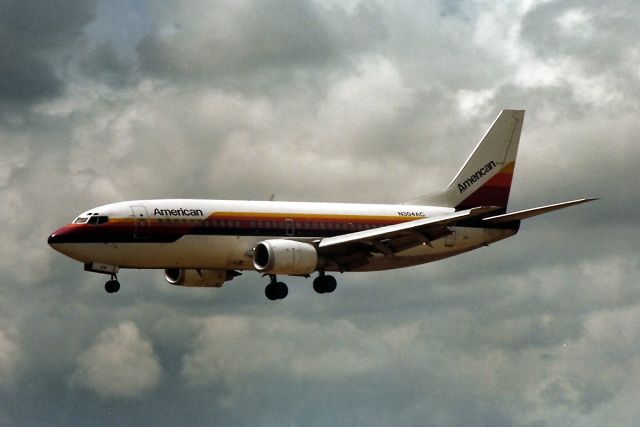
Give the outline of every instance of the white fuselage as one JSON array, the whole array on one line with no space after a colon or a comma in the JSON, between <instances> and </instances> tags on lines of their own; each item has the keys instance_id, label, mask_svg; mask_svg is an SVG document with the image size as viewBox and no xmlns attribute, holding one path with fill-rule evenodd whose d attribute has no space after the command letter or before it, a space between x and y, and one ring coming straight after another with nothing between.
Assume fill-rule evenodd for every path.
<instances>
[{"instance_id":1,"label":"white fuselage","mask_svg":"<svg viewBox=\"0 0 640 427\"><path fill-rule=\"evenodd\" d=\"M126 268L172 268L197 269L253 270L252 256L254 247L262 241L270 239L289 239L312 244L326 237L351 233L428 217L450 214L455 209L443 207L398 205L278 202L171 199L122 202L94 208L82 214L71 224L55 232L50 239L50 244L57 250L83 263L100 263ZM349 271L371 271L398 268L430 262L468 251L511 236L518 231L511 228L489 228L478 226L449 227L451 233L446 237L387 256L375 253L366 264L349 269ZM339 266L327 262L324 268L328 271L342 270ZM105 218L103 222L90 218Z\"/></svg>"}]
</instances>

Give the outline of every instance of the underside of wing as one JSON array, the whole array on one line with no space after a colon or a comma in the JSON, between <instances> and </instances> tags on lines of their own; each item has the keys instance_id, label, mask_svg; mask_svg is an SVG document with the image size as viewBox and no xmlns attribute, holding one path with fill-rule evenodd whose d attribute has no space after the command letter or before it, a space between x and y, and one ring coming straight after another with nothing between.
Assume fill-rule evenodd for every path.
<instances>
[{"instance_id":1,"label":"underside of wing","mask_svg":"<svg viewBox=\"0 0 640 427\"><path fill-rule=\"evenodd\" d=\"M430 245L434 241L445 237L452 233L450 226L458 222L496 211L502 208L490 206L491 207L478 207L439 216L426 218L393 225L326 238L318 242L318 253L332 260L346 270L366 264L368 259L374 252L387 256L392 256L396 253L421 245Z\"/></svg>"}]
</instances>

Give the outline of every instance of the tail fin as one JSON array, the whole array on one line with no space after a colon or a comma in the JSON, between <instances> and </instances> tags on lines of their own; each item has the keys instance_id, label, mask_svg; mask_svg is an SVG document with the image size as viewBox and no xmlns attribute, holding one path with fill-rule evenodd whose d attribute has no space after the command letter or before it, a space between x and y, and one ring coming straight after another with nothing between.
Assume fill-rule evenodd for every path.
<instances>
[{"instance_id":1,"label":"tail fin","mask_svg":"<svg viewBox=\"0 0 640 427\"><path fill-rule=\"evenodd\" d=\"M442 195L450 207L454 207L458 210L481 206L500 206L506 210L507 206L520 136L524 117L524 110L503 110L499 115Z\"/></svg>"}]
</instances>

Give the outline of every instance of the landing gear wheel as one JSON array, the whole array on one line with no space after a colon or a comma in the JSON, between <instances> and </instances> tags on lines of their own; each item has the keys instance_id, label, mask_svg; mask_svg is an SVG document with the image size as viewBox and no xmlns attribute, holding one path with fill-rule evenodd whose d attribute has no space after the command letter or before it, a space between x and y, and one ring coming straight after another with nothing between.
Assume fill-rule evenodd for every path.
<instances>
[{"instance_id":1,"label":"landing gear wheel","mask_svg":"<svg viewBox=\"0 0 640 427\"><path fill-rule=\"evenodd\" d=\"M324 276L320 276L313 280L313 287L315 291L319 294L321 294L325 293L324 286Z\"/></svg>"},{"instance_id":2,"label":"landing gear wheel","mask_svg":"<svg viewBox=\"0 0 640 427\"><path fill-rule=\"evenodd\" d=\"M286 284L282 282L277 282L275 278L276 277L272 277L272 281L266 286L265 291L265 295L269 300L273 300L284 299L288 294L288 288Z\"/></svg>"},{"instance_id":3,"label":"landing gear wheel","mask_svg":"<svg viewBox=\"0 0 640 427\"><path fill-rule=\"evenodd\" d=\"M108 293L115 293L119 291L120 287L120 283L115 279L111 279L105 283L105 291Z\"/></svg>"},{"instance_id":4,"label":"landing gear wheel","mask_svg":"<svg viewBox=\"0 0 640 427\"><path fill-rule=\"evenodd\" d=\"M276 287L278 298L279 299L285 299L288 294L288 288L286 284L282 282L278 282L277 284L276 282Z\"/></svg>"},{"instance_id":5,"label":"landing gear wheel","mask_svg":"<svg viewBox=\"0 0 640 427\"><path fill-rule=\"evenodd\" d=\"M275 284L271 283L266 286L265 291L265 295L268 299L273 301L278 299L278 297Z\"/></svg>"},{"instance_id":6,"label":"landing gear wheel","mask_svg":"<svg viewBox=\"0 0 640 427\"><path fill-rule=\"evenodd\" d=\"M320 294L334 292L337 286L337 280L332 276L321 273L313 282L313 287L316 292Z\"/></svg>"},{"instance_id":7,"label":"landing gear wheel","mask_svg":"<svg viewBox=\"0 0 640 427\"><path fill-rule=\"evenodd\" d=\"M337 282L335 278L333 276L329 275L330 276L325 276L325 293L332 293L337 287Z\"/></svg>"}]
</instances>

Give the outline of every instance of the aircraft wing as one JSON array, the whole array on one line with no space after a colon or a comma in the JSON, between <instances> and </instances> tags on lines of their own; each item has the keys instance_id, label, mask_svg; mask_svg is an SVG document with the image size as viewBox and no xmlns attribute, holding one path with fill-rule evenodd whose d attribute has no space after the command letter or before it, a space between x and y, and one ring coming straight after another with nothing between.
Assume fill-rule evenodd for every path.
<instances>
[{"instance_id":1,"label":"aircraft wing","mask_svg":"<svg viewBox=\"0 0 640 427\"><path fill-rule=\"evenodd\" d=\"M372 252L379 252L390 257L395 253L423 244L429 245L431 241L439 239L452 233L447 226L457 221L474 217L501 209L501 207L490 207L478 207L440 216L425 218L397 224L325 238L319 241L318 248L320 253L335 259L341 259L340 264L350 264L350 257L355 261Z\"/></svg>"}]
</instances>

